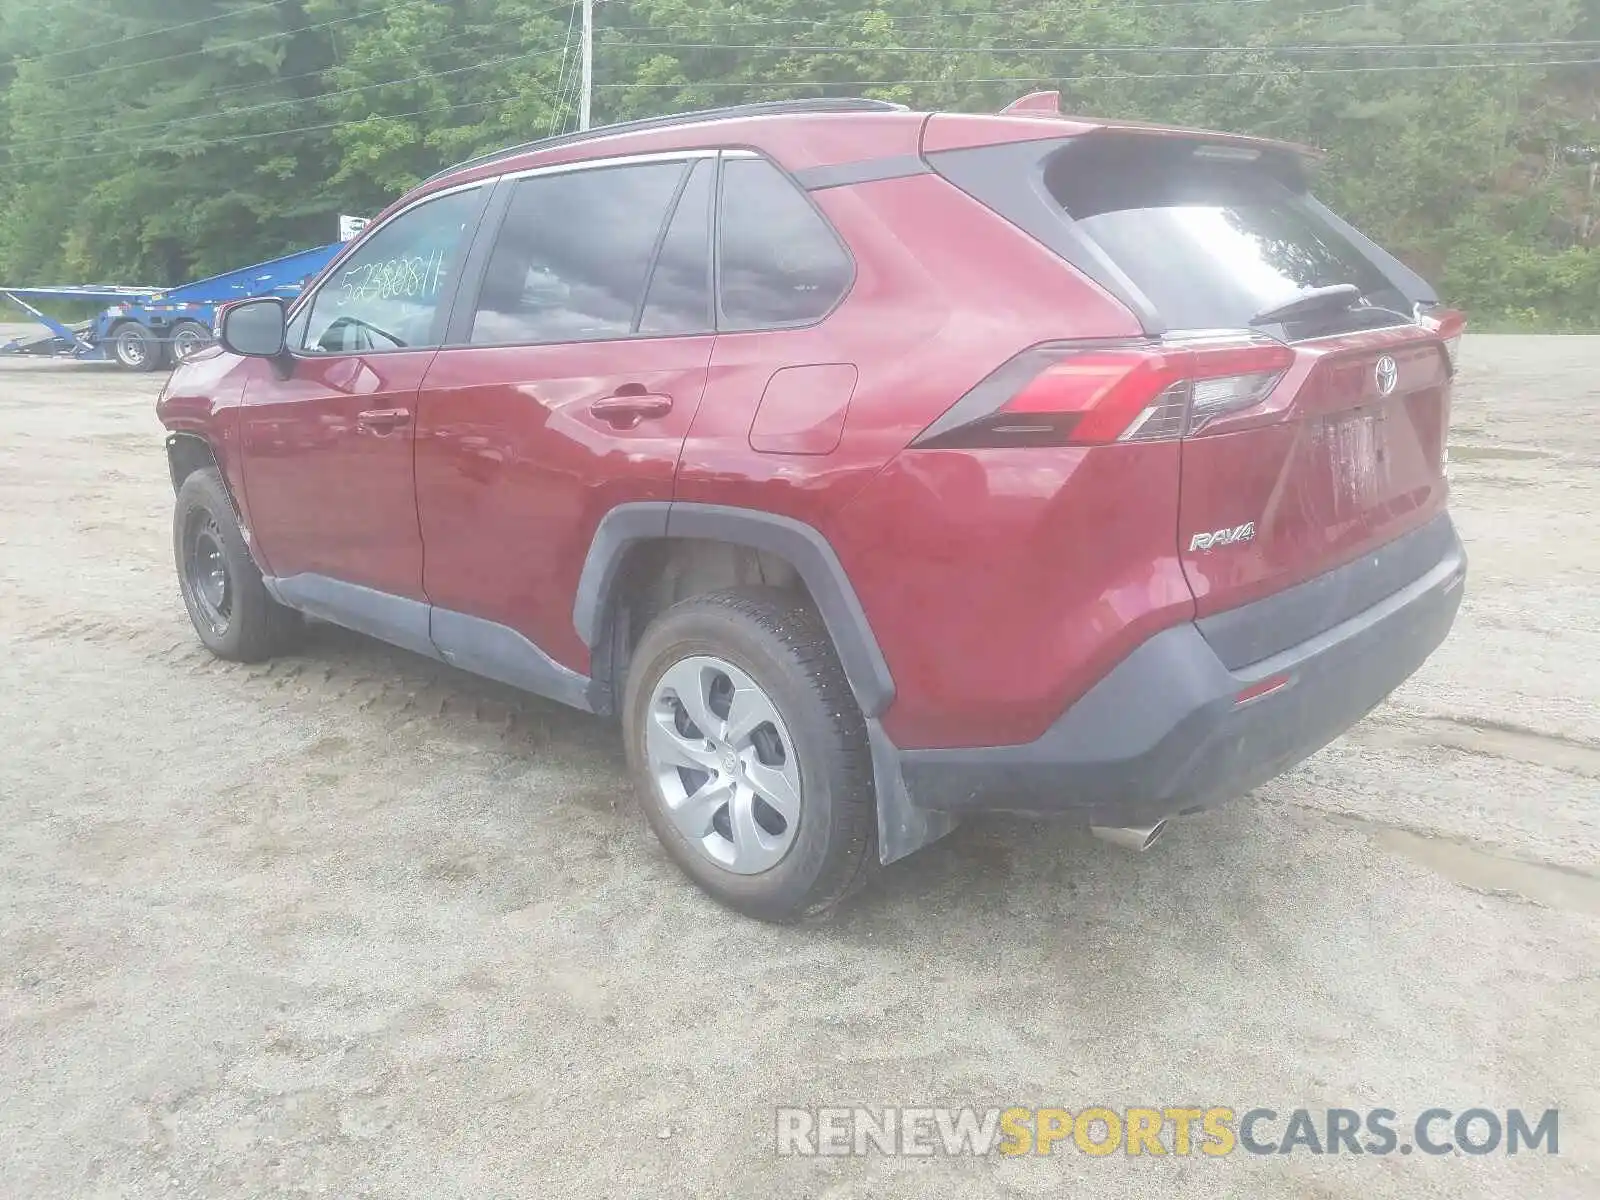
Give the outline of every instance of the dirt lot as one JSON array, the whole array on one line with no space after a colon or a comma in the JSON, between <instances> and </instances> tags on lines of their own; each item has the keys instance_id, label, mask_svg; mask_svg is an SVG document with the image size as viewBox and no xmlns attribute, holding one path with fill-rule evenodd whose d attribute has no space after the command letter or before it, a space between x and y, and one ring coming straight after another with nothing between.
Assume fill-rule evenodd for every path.
<instances>
[{"instance_id":1,"label":"dirt lot","mask_svg":"<svg viewBox=\"0 0 1600 1200\"><path fill-rule=\"evenodd\" d=\"M1144 1196L1176 1183L1186 1196L1597 1196L1600 1179L1600 339L1471 339L1454 434L1455 509L1473 560L1466 604L1453 638L1416 680L1344 740L1246 802L1181 824L1148 856L1130 856L1060 829L1013 823L973 826L894 868L835 925L779 931L725 915L678 877L627 800L611 728L338 631L322 631L305 655L254 668L213 662L194 640L176 592L169 543L171 496L152 405L160 381L92 367L0 364L0 1188L5 1197L310 1194L356 1196ZM1560 1156L1123 1158L806 1160L773 1156L773 1106L833 1103L1314 1108L1560 1108Z\"/></svg>"}]
</instances>

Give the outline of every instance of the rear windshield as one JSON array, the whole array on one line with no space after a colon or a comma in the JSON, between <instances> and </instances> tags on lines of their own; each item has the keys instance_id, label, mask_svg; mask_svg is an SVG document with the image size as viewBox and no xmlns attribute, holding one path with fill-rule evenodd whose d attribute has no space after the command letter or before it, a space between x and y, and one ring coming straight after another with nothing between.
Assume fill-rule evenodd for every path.
<instances>
[{"instance_id":1,"label":"rear windshield","mask_svg":"<svg viewBox=\"0 0 1600 1200\"><path fill-rule=\"evenodd\" d=\"M1196 142L1146 138L1086 138L1059 153L1047 168L1046 185L1077 225L1152 302L1170 329L1242 329L1252 324L1297 339L1408 320L1411 305L1371 260L1313 209L1294 182L1269 164L1198 156ZM1336 305L1283 322L1260 322L1257 316L1312 290L1340 284L1356 285L1367 308ZM1200 154L1230 153L1209 148Z\"/></svg>"}]
</instances>

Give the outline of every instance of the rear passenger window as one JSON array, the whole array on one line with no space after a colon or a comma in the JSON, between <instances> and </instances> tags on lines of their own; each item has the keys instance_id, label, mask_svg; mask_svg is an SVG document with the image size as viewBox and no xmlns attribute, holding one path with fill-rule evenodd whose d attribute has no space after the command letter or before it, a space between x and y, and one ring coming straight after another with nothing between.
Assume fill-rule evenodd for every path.
<instances>
[{"instance_id":1,"label":"rear passenger window","mask_svg":"<svg viewBox=\"0 0 1600 1200\"><path fill-rule=\"evenodd\" d=\"M640 334L685 334L712 330L710 224L715 162L707 160L697 163L683 191L661 247L650 282L639 327Z\"/></svg>"},{"instance_id":2,"label":"rear passenger window","mask_svg":"<svg viewBox=\"0 0 1600 1200\"><path fill-rule=\"evenodd\" d=\"M470 340L475 344L531 344L629 337L643 296L646 273L669 208L686 168L681 161L583 170L526 178L516 183L508 212L490 257L474 315Z\"/></svg>"},{"instance_id":3,"label":"rear passenger window","mask_svg":"<svg viewBox=\"0 0 1600 1200\"><path fill-rule=\"evenodd\" d=\"M802 192L772 164L759 158L737 158L724 161L719 224L718 286L722 329L736 330L812 323L827 314L850 286L854 267L835 234Z\"/></svg>"}]
</instances>

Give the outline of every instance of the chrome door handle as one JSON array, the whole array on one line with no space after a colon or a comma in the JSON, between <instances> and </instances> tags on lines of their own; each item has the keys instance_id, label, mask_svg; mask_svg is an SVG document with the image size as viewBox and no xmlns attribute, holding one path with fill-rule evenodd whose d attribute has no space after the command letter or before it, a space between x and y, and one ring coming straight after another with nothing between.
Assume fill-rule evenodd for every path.
<instances>
[{"instance_id":1,"label":"chrome door handle","mask_svg":"<svg viewBox=\"0 0 1600 1200\"><path fill-rule=\"evenodd\" d=\"M381 434L390 432L399 426L410 422L412 414L409 410L401 408L369 410L357 414L357 429Z\"/></svg>"}]
</instances>

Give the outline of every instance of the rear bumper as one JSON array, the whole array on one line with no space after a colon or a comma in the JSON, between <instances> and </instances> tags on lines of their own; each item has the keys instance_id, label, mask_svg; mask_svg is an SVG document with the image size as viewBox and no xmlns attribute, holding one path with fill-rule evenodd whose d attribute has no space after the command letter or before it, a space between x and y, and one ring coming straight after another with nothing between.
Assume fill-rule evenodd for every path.
<instances>
[{"instance_id":1,"label":"rear bumper","mask_svg":"<svg viewBox=\"0 0 1600 1200\"><path fill-rule=\"evenodd\" d=\"M1414 673L1443 641L1453 625L1463 593L1467 557L1447 517L1438 518L1445 528L1432 532L1443 552L1420 577L1321 633L1259 661L1230 670L1194 622L1171 628L1146 641L1033 742L1017 746L901 751L899 767L913 806L955 814L990 811L1061 815L1099 825L1136 825L1230 800L1292 767L1341 735ZM1288 674L1289 684L1242 705L1236 698L1252 685ZM1316 588L1339 588L1341 570L1355 586L1362 563L1320 576ZM1255 604L1230 613L1231 619L1248 625ZM1281 606L1275 597L1260 605Z\"/></svg>"}]
</instances>

